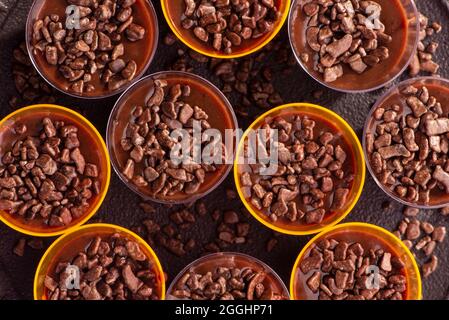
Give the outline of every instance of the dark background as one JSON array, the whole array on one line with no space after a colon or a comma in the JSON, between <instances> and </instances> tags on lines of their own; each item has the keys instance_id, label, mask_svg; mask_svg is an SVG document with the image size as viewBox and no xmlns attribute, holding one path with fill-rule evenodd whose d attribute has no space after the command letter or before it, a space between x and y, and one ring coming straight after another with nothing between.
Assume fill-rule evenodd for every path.
<instances>
[{"instance_id":1,"label":"dark background","mask_svg":"<svg viewBox=\"0 0 449 320\"><path fill-rule=\"evenodd\" d=\"M293 66L290 75L276 74L274 84L286 103L304 101L318 103L339 113L352 125L358 135L361 136L366 116L372 105L385 89L366 94L344 94L332 91L321 86L305 74L299 66ZM24 257L19 257L13 254L12 250L17 241L24 236L0 224L0 299L32 299L33 278L38 262L44 251L26 248ZM0 0L0 116L3 117L14 110L8 103L11 96L16 94L11 73L12 50L23 40L26 17L32 0ZM248 244L232 246L229 250L245 252L265 261L276 270L288 286L291 269L300 250L310 238L278 235L278 245L269 253L265 250L267 241L273 237L273 232L259 224L255 219L242 213L242 219L251 222L251 232ZM394 231L401 219L402 206L392 201L381 191L367 172L367 179L363 194L354 210L345 221L362 221L376 224ZM130 228L139 224L144 219L150 217L139 208L140 199L125 187L114 173L109 192L103 205L94 219L117 224ZM201 245L214 240L216 235L216 224L208 215L199 219L184 239L192 237L197 240L198 248L182 258L176 257L157 245L155 247L164 269L169 275L168 284L184 266L201 255ZM440 76L449 77L448 25L449 11L441 0L417 0L418 8L433 21L440 21L444 26L443 32L433 38L441 44L435 60L441 65ZM437 271L428 278L423 280L425 299L447 299L449 285L448 236L444 243L438 246L435 252L441 260ZM97 126L98 130L104 135L109 114L117 97L95 101L84 101L64 96L58 103L80 111ZM160 8L159 1L153 0L158 14L160 27L160 43L156 57L147 73L164 70L175 60L178 46L168 47L161 42L168 29ZM232 209L243 213L242 205L239 200L228 201L225 196L225 188L234 186L231 174L222 186L204 199L210 212L217 208L223 210ZM438 225L444 225L449 229L449 218L441 216L437 210L433 211L421 211L420 219ZM168 221L167 217L175 208L156 206L157 211L151 218L161 222ZM206 76L214 82L218 80L209 76L203 66L194 71ZM312 91L322 90L323 94L320 98L314 97ZM286 42L286 32L285 27L280 36ZM54 239L45 239L46 247ZM261 113L264 111L256 108L252 113ZM385 203L392 203L385 209ZM408 78L405 74L402 79Z\"/></svg>"}]
</instances>

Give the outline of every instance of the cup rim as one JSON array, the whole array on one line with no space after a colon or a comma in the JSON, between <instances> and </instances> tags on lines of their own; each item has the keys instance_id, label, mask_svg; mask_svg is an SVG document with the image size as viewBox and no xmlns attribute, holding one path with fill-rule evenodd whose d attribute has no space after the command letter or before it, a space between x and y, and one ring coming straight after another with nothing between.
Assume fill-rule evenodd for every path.
<instances>
[{"instance_id":1,"label":"cup rim","mask_svg":"<svg viewBox=\"0 0 449 320\"><path fill-rule=\"evenodd\" d=\"M370 110L366 119L363 131L362 140L363 151L365 158L366 165L370 174L375 182L384 193L394 200L404 205L420 209L437 209L445 207L449 204L449 200L443 203L435 205L423 205L407 201L397 196L392 192L389 191L379 180L373 170L370 161L366 147L366 136L368 132L368 127L372 119L372 116L376 109L382 105L389 96L400 88L408 85L412 85L417 82L424 83L428 81L433 81L438 82L445 85L449 90L449 79L433 76L427 76L423 77L420 77L408 79L397 84L390 88L381 96L377 99L374 105Z\"/></svg>"},{"instance_id":2,"label":"cup rim","mask_svg":"<svg viewBox=\"0 0 449 320\"><path fill-rule=\"evenodd\" d=\"M256 219L265 226L273 230L284 234L298 236L310 235L318 233L330 227L338 224L350 214L357 203L362 193L364 187L366 175L366 169L365 164L361 165L361 179L360 184L357 188L355 197L351 204L347 208L337 219L329 224L309 230L290 230L280 227L261 217L262 213L258 213L248 202L244 196L240 183L238 164L236 160L234 163L234 180L238 194L245 207L250 213ZM296 108L300 110L303 107L314 109L324 114L334 118L344 126L350 134L350 137L357 143L352 147L354 148L353 152L359 155L363 162L365 158L359 139L349 123L336 113L331 110L321 106L309 103L298 102L279 106L268 111L258 117L248 128L244 133L237 148L235 159L238 159L249 131L255 127L258 123L272 114L289 108Z\"/></svg>"},{"instance_id":3,"label":"cup rim","mask_svg":"<svg viewBox=\"0 0 449 320\"><path fill-rule=\"evenodd\" d=\"M44 262L52 252L56 246L64 241L67 237L76 233L81 233L89 229L94 229L99 227L109 229L112 231L119 231L129 236L136 241L141 245L150 253L150 257L146 256L151 259L151 262L155 264L157 271L161 277L161 295L160 300L165 300L165 288L166 290L165 277L164 272L160 261L157 255L150 245L142 238L138 235L132 231L123 227L117 225L105 223L96 223L82 226L70 232L63 235L54 241L48 248L40 260L36 270L33 282L33 296L34 300L40 300L37 295L37 291L39 286L39 274L42 268Z\"/></svg>"},{"instance_id":4,"label":"cup rim","mask_svg":"<svg viewBox=\"0 0 449 320\"><path fill-rule=\"evenodd\" d=\"M106 166L105 185L99 196L98 203L90 209L90 213L83 218L77 223L63 230L52 232L37 232L28 230L17 225L0 215L0 220L15 231L31 236L40 237L52 237L71 232L88 221L90 219L96 214L103 203L109 189L111 177L111 169L109 153L106 147L106 145L101 135L95 127L89 120L79 113L71 109L62 106L51 104L38 104L29 106L16 110L0 120L0 128L7 121L23 112L31 110L47 109L66 112L72 117L76 118L88 127L94 134L97 141L101 146L101 152L105 159Z\"/></svg>"},{"instance_id":5,"label":"cup rim","mask_svg":"<svg viewBox=\"0 0 449 320\"><path fill-rule=\"evenodd\" d=\"M176 284L183 275L187 273L187 271L197 265L210 259L214 259L222 257L231 257L233 256L240 257L252 262L255 262L270 272L274 277L281 285L282 289L289 299L291 299L289 290L282 279L274 269L266 263L257 258L247 254L239 252L223 251L225 252L220 252L212 253L202 256L196 259L191 262L180 271L172 281L169 286L167 290L167 297L171 296L171 294Z\"/></svg>"},{"instance_id":6,"label":"cup rim","mask_svg":"<svg viewBox=\"0 0 449 320\"><path fill-rule=\"evenodd\" d=\"M184 37L180 31L179 33L170 16L169 11L167 5L167 0L161 0L161 5L163 14L167 23L172 31L180 41L188 47L196 52L201 54L212 58L225 59L229 59L240 58L251 54L258 51L267 45L279 33L288 17L291 6L291 0L281 0L286 2L285 10L282 15L276 26L272 31L267 39L258 45L253 47L249 50L245 50L241 53L233 54L215 53L204 50L198 48Z\"/></svg>"},{"instance_id":7,"label":"cup rim","mask_svg":"<svg viewBox=\"0 0 449 320\"><path fill-rule=\"evenodd\" d=\"M88 96L78 95L70 91L66 91L51 81L46 77L45 72L41 70L34 56L30 36L32 32L32 19L36 17L32 13L38 1L47 1L45 0L34 0L28 12L25 31L25 39L28 55L29 56L33 67L38 73L41 78L53 88L57 90L58 92L71 97L86 100L97 100L109 98L120 94L135 83L144 76L153 61L156 54L159 41L159 26L157 14L151 0L142 0L148 5L149 13L153 16L155 23L155 29L153 33L154 41L153 39L154 48L142 70L136 77L120 88L112 92L108 92L104 95Z\"/></svg>"},{"instance_id":8,"label":"cup rim","mask_svg":"<svg viewBox=\"0 0 449 320\"><path fill-rule=\"evenodd\" d=\"M131 86L127 88L117 100L111 111L107 124L106 135L106 142L107 148L110 153L110 160L114 169L114 170L120 179L127 187L130 190L144 199L152 201L161 204L168 204L173 205L190 203L206 196L219 187L228 176L232 168L232 164L225 164L227 167L223 174L212 187L205 191L204 193L192 196L180 201L160 199L150 196L142 192L130 182L125 179L116 161L113 150L114 142L112 141L112 134L113 130L112 125L114 121L114 117L123 102L124 97L128 94L132 94L132 90L143 82L162 76L179 76L188 77L199 82L203 82L212 89L223 102L231 117L236 130L239 128L237 118L230 102L224 94L210 81L198 75L189 72L181 71L160 71L141 78ZM232 158L234 158L237 148L235 145ZM238 142L235 138L236 146Z\"/></svg>"},{"instance_id":9,"label":"cup rim","mask_svg":"<svg viewBox=\"0 0 449 320\"><path fill-rule=\"evenodd\" d=\"M288 32L290 46L294 56L297 62L301 67L310 77L323 86L329 89L339 92L353 94L366 93L374 91L383 88L401 76L408 67L413 58L418 46L419 40L420 25L419 22L419 13L414 0L410 0L413 10L413 15L416 21L416 35L412 50L410 56L407 60L405 64L398 72L398 73L388 80L381 84L375 86L371 88L363 89L342 89L331 85L331 83L327 83L312 74L304 64L298 54L294 48L293 41L293 36L292 25L293 15L295 12L294 8L298 2L304 0L291 0L293 1L289 15L287 28Z\"/></svg>"},{"instance_id":10,"label":"cup rim","mask_svg":"<svg viewBox=\"0 0 449 320\"><path fill-rule=\"evenodd\" d=\"M417 276L418 292L417 294L419 297L418 301L422 299L422 281L421 276L417 262L410 250L403 242L392 233L384 228L378 226L373 224L362 222L350 222L328 227L320 233L314 236L303 248L296 259L291 272L289 287L292 300L296 300L295 292L294 288L295 282L295 278L298 268L300 262L309 248L320 238L326 235L331 232L341 229L348 228L355 228L362 227L373 230L377 231L392 239L404 250L405 254L409 257L412 262L412 267ZM390 241L386 242L390 244Z\"/></svg>"}]
</instances>

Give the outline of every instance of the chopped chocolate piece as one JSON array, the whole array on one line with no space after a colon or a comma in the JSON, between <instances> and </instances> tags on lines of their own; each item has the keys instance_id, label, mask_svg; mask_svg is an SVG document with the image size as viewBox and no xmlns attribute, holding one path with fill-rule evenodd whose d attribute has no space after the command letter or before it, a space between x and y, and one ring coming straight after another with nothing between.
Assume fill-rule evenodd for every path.
<instances>
[{"instance_id":1,"label":"chopped chocolate piece","mask_svg":"<svg viewBox=\"0 0 449 320\"><path fill-rule=\"evenodd\" d=\"M416 220L413 221L408 224L408 226L406 232L406 238L409 240L413 240L418 239L421 233L420 230L420 223Z\"/></svg>"},{"instance_id":2,"label":"chopped chocolate piece","mask_svg":"<svg viewBox=\"0 0 449 320\"><path fill-rule=\"evenodd\" d=\"M444 226L440 226L435 228L432 234L432 240L434 240L441 243L442 242L443 242L446 236L446 229Z\"/></svg>"},{"instance_id":3,"label":"chopped chocolate piece","mask_svg":"<svg viewBox=\"0 0 449 320\"><path fill-rule=\"evenodd\" d=\"M313 273L307 281L307 284L311 291L315 293L318 292L319 287L320 289L321 279L321 273L317 271Z\"/></svg>"},{"instance_id":4,"label":"chopped chocolate piece","mask_svg":"<svg viewBox=\"0 0 449 320\"><path fill-rule=\"evenodd\" d=\"M26 239L22 238L16 243L16 244L13 250L14 254L18 256L23 257L25 249L26 241Z\"/></svg>"},{"instance_id":5,"label":"chopped chocolate piece","mask_svg":"<svg viewBox=\"0 0 449 320\"><path fill-rule=\"evenodd\" d=\"M437 256L433 255L432 255L429 262L425 263L422 267L422 270L424 278L426 278L430 276L437 268L438 264L438 260Z\"/></svg>"},{"instance_id":6,"label":"chopped chocolate piece","mask_svg":"<svg viewBox=\"0 0 449 320\"><path fill-rule=\"evenodd\" d=\"M404 216L409 217L415 217L419 214L420 210L417 208L409 207L405 207L403 211Z\"/></svg>"}]
</instances>

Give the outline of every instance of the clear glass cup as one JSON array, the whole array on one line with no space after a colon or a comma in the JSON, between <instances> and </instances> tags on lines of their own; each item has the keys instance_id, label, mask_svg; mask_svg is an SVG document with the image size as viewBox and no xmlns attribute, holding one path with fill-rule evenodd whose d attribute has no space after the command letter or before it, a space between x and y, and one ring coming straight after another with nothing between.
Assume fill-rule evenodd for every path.
<instances>
[{"instance_id":1,"label":"clear glass cup","mask_svg":"<svg viewBox=\"0 0 449 320\"><path fill-rule=\"evenodd\" d=\"M367 153L366 138L367 134L374 131L375 121L373 114L377 108L389 103L390 99L401 92L405 88L410 85L420 88L423 86L431 87L435 86L440 87L449 93L449 80L435 76L433 77L423 77L410 79L402 82L396 85L391 88L377 100L375 104L369 113L364 127L362 143L368 170L376 183L388 196L404 205L424 209L437 209L449 205L449 195L436 199L431 200L429 204L413 202L411 202L401 198L397 195L389 188L382 183L376 175L371 165L369 154ZM445 104L443 102L443 108L445 108ZM447 93L442 95L446 97ZM429 95L433 95L431 91Z\"/></svg>"},{"instance_id":2,"label":"clear glass cup","mask_svg":"<svg viewBox=\"0 0 449 320\"><path fill-rule=\"evenodd\" d=\"M69 259L72 252L74 256L87 245L97 236L110 236L117 233L127 239L137 242L141 250L154 265L156 277L156 287L157 293L161 300L165 300L165 278L163 270L158 257L151 247L141 237L127 229L116 225L99 223L97 224L90 224L73 230L57 239L47 250L44 254L39 263L35 273L33 289L34 296L34 300L48 300L47 291L45 287L44 282L46 275L51 274L59 261Z\"/></svg>"},{"instance_id":3,"label":"clear glass cup","mask_svg":"<svg viewBox=\"0 0 449 320\"><path fill-rule=\"evenodd\" d=\"M290 292L293 300L311 300L316 299L316 294L313 294L307 287L305 278L300 270L299 266L302 261L320 240L332 238L337 238L337 240L354 241L358 242L362 239L369 245L378 248L388 249L401 259L405 266L405 275L407 282L406 300L418 300L422 299L422 285L421 278L418 266L414 256L401 240L390 232L380 227L371 224L355 222L353 223L346 223L328 228L310 240L300 253L296 260L292 270L290 282Z\"/></svg>"},{"instance_id":4,"label":"clear glass cup","mask_svg":"<svg viewBox=\"0 0 449 320\"><path fill-rule=\"evenodd\" d=\"M173 293L177 288L178 283L185 274L192 272L202 273L213 272L216 267L237 268L242 268L249 267L258 272L264 271L267 276L264 282L266 288L268 284L274 293L288 300L290 296L288 290L282 280L273 269L263 262L251 256L245 254L233 252L222 252L218 253L215 253L204 256L194 261L185 267L175 278L171 283L167 291L166 300L180 300L173 295Z\"/></svg>"},{"instance_id":5,"label":"clear glass cup","mask_svg":"<svg viewBox=\"0 0 449 320\"><path fill-rule=\"evenodd\" d=\"M109 154L104 141L101 135L89 120L88 120L80 114L70 109L61 106L46 104L28 106L18 110L10 114L0 121L0 141L2 141L4 136L13 130L15 124L20 123L22 119L32 118L37 114L50 117L55 116L69 119L75 125L83 129L90 137L91 148L97 151L95 153L99 161L98 165L100 174L99 180L101 184L100 192L90 204L89 209L79 218L72 221L68 226L58 227L54 227L46 226L45 228L34 225L25 219L19 218L4 211L0 211L0 220L13 229L17 231L28 235L40 237L53 237L73 230L85 223L96 214L103 202L108 191L111 177L111 168ZM0 160L5 151L0 148Z\"/></svg>"},{"instance_id":6,"label":"clear glass cup","mask_svg":"<svg viewBox=\"0 0 449 320\"><path fill-rule=\"evenodd\" d=\"M240 180L240 176L244 169L244 164L239 164L237 160L234 165L234 176L236 187L241 200L249 212L260 222L267 227L281 233L292 235L307 235L320 232L328 227L336 224L343 220L352 210L358 201L362 192L364 185L366 172L364 156L359 139L349 124L337 114L326 108L317 105L305 103L292 103L274 108L262 115L252 123L243 136L240 142L237 152L236 159L240 158L249 133L249 131L258 129L268 119L288 114L309 115L324 119L333 125L345 140L349 146L352 146L352 153L354 156L354 180L346 203L343 208L325 218L321 223L311 225L295 223L289 223L273 222L268 215L255 208L247 199L244 194Z\"/></svg>"},{"instance_id":7,"label":"clear glass cup","mask_svg":"<svg viewBox=\"0 0 449 320\"><path fill-rule=\"evenodd\" d=\"M253 53L259 50L269 43L279 32L287 19L291 3L291 0L274 0L277 8L281 14L274 27L271 32L259 38L239 47L234 47L232 54L227 54L214 50L210 45L206 44L195 37L192 30L186 30L181 25L181 18L183 15L185 5L184 0L161 0L161 3L164 16L173 33L186 45L193 50L199 53L210 57L224 59L239 58Z\"/></svg>"},{"instance_id":8,"label":"clear glass cup","mask_svg":"<svg viewBox=\"0 0 449 320\"><path fill-rule=\"evenodd\" d=\"M208 183L203 184L196 193L189 195L177 195L177 197L162 197L154 196L149 188L139 188L125 177L122 171L126 163L123 153L118 152L121 150L120 141L122 133L127 123L121 120L128 119L131 112L136 105L144 105L144 101L139 97L153 87L153 82L158 79L175 80L179 83L191 86L193 91L197 88L202 88L194 95L208 100L209 104L220 105L222 109L214 114L208 112L210 118L215 117L215 121L209 120L213 129L215 124L219 129L224 140L225 138L225 130L230 129L234 130L238 129L237 119L230 103L221 91L209 81L201 77L191 73L175 71L163 71L144 77L124 92L115 105L109 118L106 137L113 167L116 173L127 187L140 196L145 199L164 204L180 204L193 202L205 196L216 189L224 180L228 176L233 164L223 164ZM229 158L233 159L236 144L234 140L232 150L228 149Z\"/></svg>"},{"instance_id":9,"label":"clear glass cup","mask_svg":"<svg viewBox=\"0 0 449 320\"><path fill-rule=\"evenodd\" d=\"M28 15L26 25L26 43L29 56L33 65L43 79L60 92L67 95L77 98L86 99L101 99L110 97L121 93L141 78L145 73L151 64L155 55L157 49L159 36L159 27L156 12L151 1L147 0L137 0L137 4L145 17L144 21L148 24L145 38L140 41L133 43L129 42L125 45L130 46L133 57L139 57L142 53L138 47L143 45L143 41L147 40L150 49L146 58L143 64L139 66L135 77L126 84L114 91L102 90L98 92L78 94L68 90L61 84L66 81L59 73L55 66L48 66L44 58L38 57L33 53L32 42L33 26L35 21L39 18L43 18L40 14L41 10L50 0L34 0ZM65 20L65 11L58 10L61 19ZM61 1L70 5L66 0L54 0L51 2Z\"/></svg>"},{"instance_id":10,"label":"clear glass cup","mask_svg":"<svg viewBox=\"0 0 449 320\"><path fill-rule=\"evenodd\" d=\"M395 79L405 71L414 55L419 41L419 15L415 4L413 0L396 0L403 15L404 19L404 24L398 28L404 40L400 43L395 43L394 34L392 45L401 44L398 50L402 53L398 56L392 56L373 68L369 69L360 75L354 72L348 68L342 77L333 82L325 82L322 74L313 69L313 61L312 57L307 64L302 61L301 54L306 50L310 50L305 40L306 27L301 19L303 14L302 10L302 6L307 3L311 2L311 0L293 0L288 21L288 27L290 43L297 61L307 74L324 86L334 90L349 93L362 93L376 90L385 86ZM391 10L391 0L375 0L383 5L383 14L387 11ZM393 23L385 23L387 34L394 24L399 20L391 18ZM380 17L382 22L383 16Z\"/></svg>"}]
</instances>

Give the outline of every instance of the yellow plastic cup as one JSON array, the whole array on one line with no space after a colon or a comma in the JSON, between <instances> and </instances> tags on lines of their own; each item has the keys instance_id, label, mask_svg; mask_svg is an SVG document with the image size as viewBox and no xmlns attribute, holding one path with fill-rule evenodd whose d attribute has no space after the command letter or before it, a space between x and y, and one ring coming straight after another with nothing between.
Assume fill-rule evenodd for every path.
<instances>
[{"instance_id":1,"label":"yellow plastic cup","mask_svg":"<svg viewBox=\"0 0 449 320\"><path fill-rule=\"evenodd\" d=\"M345 240L351 240L351 234L357 233L361 233L394 252L405 263L405 274L407 281L407 295L406 300L422 300L422 281L417 263L413 255L400 239L385 229L372 224L355 222L353 223L347 223L328 228L310 240L300 253L296 260L292 270L290 282L290 293L293 300L299 300L300 289L298 283L300 281L301 273L299 267L301 261L306 256L316 243L323 239L337 236L344 234Z\"/></svg>"},{"instance_id":2,"label":"yellow plastic cup","mask_svg":"<svg viewBox=\"0 0 449 320\"><path fill-rule=\"evenodd\" d=\"M291 235L308 235L318 233L330 226L336 225L350 213L358 201L362 192L365 180L366 172L364 154L359 140L356 134L349 124L336 113L326 108L317 105L306 103L291 103L274 108L258 117L244 133L237 149L236 160L234 164L234 179L238 193L247 210L260 222L267 227L278 232ZM242 154L245 142L250 130L258 129L264 122L267 118L272 118L293 113L300 115L309 115L321 118L332 124L341 134L349 146L352 146L352 152L354 156L354 162L355 166L354 171L355 178L345 207L339 212L333 214L330 218L324 219L322 223L315 225L285 224L273 223L266 214L254 208L246 199L241 188L239 164L237 163Z\"/></svg>"},{"instance_id":3,"label":"yellow plastic cup","mask_svg":"<svg viewBox=\"0 0 449 320\"><path fill-rule=\"evenodd\" d=\"M25 220L16 218L15 216L0 210L0 220L13 229L17 231L31 236L42 237L51 237L60 235L66 232L70 232L86 222L98 211L107 193L110 184L111 172L110 158L104 140L92 123L80 114L70 109L61 106L49 104L41 104L25 107L13 112L0 121L0 142L2 139L3 135L11 131L15 124L32 115L40 114L44 117L60 116L71 121L86 132L94 143L90 148L94 148L98 154L101 179L100 180L101 184L100 193L95 200L90 206L89 210L81 217L73 221L70 225L61 227L49 227L43 228L39 226L33 226ZM4 146L0 146L0 159L7 150L3 150Z\"/></svg>"},{"instance_id":4,"label":"yellow plastic cup","mask_svg":"<svg viewBox=\"0 0 449 320\"><path fill-rule=\"evenodd\" d=\"M156 254L150 246L139 236L133 232L120 226L109 224L100 224L95 224L85 225L66 234L57 239L47 250L40 261L35 274L33 291L35 300L48 300L44 283L45 277L50 271L59 261L60 255L70 251L71 246L76 246L77 241L81 239L92 238L99 235L111 235L118 233L128 239L137 242L144 253L155 266L158 287L157 288L157 293L161 300L165 300L165 276L160 262Z\"/></svg>"},{"instance_id":5,"label":"yellow plastic cup","mask_svg":"<svg viewBox=\"0 0 449 320\"><path fill-rule=\"evenodd\" d=\"M273 30L269 33L252 42L249 46L241 45L242 48L236 47L231 54L227 54L215 50L210 46L201 41L194 36L192 30L186 30L181 25L181 17L184 11L183 9L179 9L180 6L185 7L184 0L161 0L161 3L163 14L170 28L180 41L193 50L199 53L213 58L226 59L237 58L252 54L265 46L279 33L288 17L291 4L291 0L274 0L281 15L275 24ZM172 6L176 6L176 17L173 11ZM186 36L187 33L192 33L191 37Z\"/></svg>"}]
</instances>

